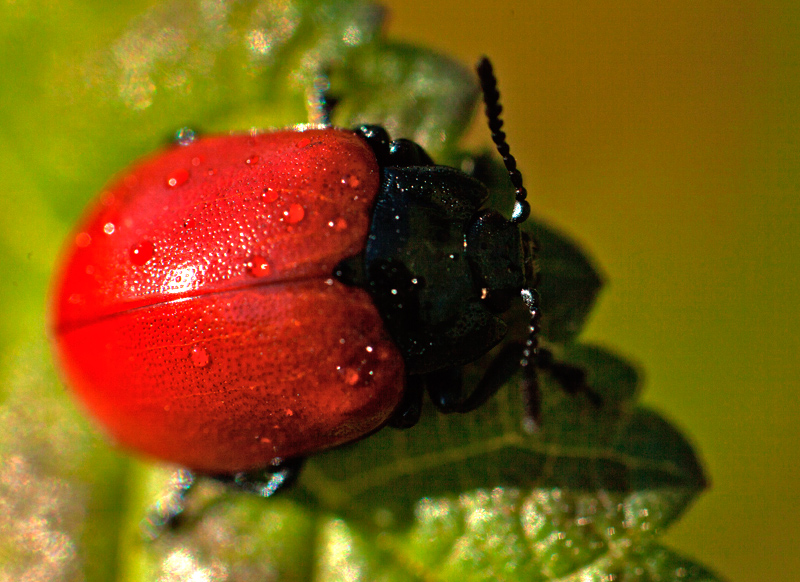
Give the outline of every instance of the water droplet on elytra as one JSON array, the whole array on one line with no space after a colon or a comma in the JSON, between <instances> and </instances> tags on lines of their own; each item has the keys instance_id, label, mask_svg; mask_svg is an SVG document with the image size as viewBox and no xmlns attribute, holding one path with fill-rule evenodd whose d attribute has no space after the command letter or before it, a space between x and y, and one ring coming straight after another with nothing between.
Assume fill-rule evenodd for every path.
<instances>
[{"instance_id":1,"label":"water droplet on elytra","mask_svg":"<svg viewBox=\"0 0 800 582\"><path fill-rule=\"evenodd\" d=\"M177 187L185 183L189 178L189 171L183 168L181 168L176 170L166 177L166 182L167 186L171 188Z\"/></svg>"},{"instance_id":2,"label":"water droplet on elytra","mask_svg":"<svg viewBox=\"0 0 800 582\"><path fill-rule=\"evenodd\" d=\"M263 277L271 274L271 266L267 260L263 257L256 255L248 262L247 269L249 274L256 277Z\"/></svg>"},{"instance_id":3,"label":"water droplet on elytra","mask_svg":"<svg viewBox=\"0 0 800 582\"><path fill-rule=\"evenodd\" d=\"M305 211L303 207L299 204L290 204L288 211L285 214L287 218L287 222L290 224L295 224L303 220L305 215Z\"/></svg>"},{"instance_id":4,"label":"water droplet on elytra","mask_svg":"<svg viewBox=\"0 0 800 582\"><path fill-rule=\"evenodd\" d=\"M194 346L191 351L190 359L193 365L198 368L202 368L207 366L210 362L210 357L207 350L200 346Z\"/></svg>"},{"instance_id":5,"label":"water droplet on elytra","mask_svg":"<svg viewBox=\"0 0 800 582\"><path fill-rule=\"evenodd\" d=\"M258 164L261 158L257 155L251 155L251 156L247 158L246 163L249 165L253 166Z\"/></svg>"},{"instance_id":6,"label":"water droplet on elytra","mask_svg":"<svg viewBox=\"0 0 800 582\"><path fill-rule=\"evenodd\" d=\"M150 241L144 240L131 247L129 253L132 264L136 266L141 266L148 262L155 254L155 245Z\"/></svg>"},{"instance_id":7,"label":"water droplet on elytra","mask_svg":"<svg viewBox=\"0 0 800 582\"><path fill-rule=\"evenodd\" d=\"M194 167L198 167L203 162L203 158L200 156L196 156L191 159L191 165Z\"/></svg>"},{"instance_id":8,"label":"water droplet on elytra","mask_svg":"<svg viewBox=\"0 0 800 582\"><path fill-rule=\"evenodd\" d=\"M184 127L175 132L175 140L178 144L182 146L186 146L190 144L195 141L196 137L196 133L191 129L187 127Z\"/></svg>"},{"instance_id":9,"label":"water droplet on elytra","mask_svg":"<svg viewBox=\"0 0 800 582\"><path fill-rule=\"evenodd\" d=\"M311 143L310 139L306 138L302 138L296 143L296 147L299 148L303 148L307 147Z\"/></svg>"},{"instance_id":10,"label":"water droplet on elytra","mask_svg":"<svg viewBox=\"0 0 800 582\"><path fill-rule=\"evenodd\" d=\"M267 187L262 190L262 198L265 202L270 203L276 201L279 195L277 190L273 190L272 188Z\"/></svg>"},{"instance_id":11,"label":"water droplet on elytra","mask_svg":"<svg viewBox=\"0 0 800 582\"><path fill-rule=\"evenodd\" d=\"M109 222L104 225L103 229L104 233L108 234L109 235L114 233L115 231L115 226L113 223Z\"/></svg>"},{"instance_id":12,"label":"water droplet on elytra","mask_svg":"<svg viewBox=\"0 0 800 582\"><path fill-rule=\"evenodd\" d=\"M82 232L77 234L75 240L76 245L81 248L85 248L90 245L92 241L92 237L86 232Z\"/></svg>"}]
</instances>

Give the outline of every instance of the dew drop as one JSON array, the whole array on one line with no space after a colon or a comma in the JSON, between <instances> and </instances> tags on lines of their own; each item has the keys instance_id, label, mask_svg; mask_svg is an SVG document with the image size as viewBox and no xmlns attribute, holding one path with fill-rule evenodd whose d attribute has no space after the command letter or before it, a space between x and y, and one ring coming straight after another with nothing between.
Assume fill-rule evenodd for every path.
<instances>
[{"instance_id":1,"label":"dew drop","mask_svg":"<svg viewBox=\"0 0 800 582\"><path fill-rule=\"evenodd\" d=\"M197 167L201 165L204 159L200 156L196 156L191 159L191 164L193 167Z\"/></svg>"},{"instance_id":2,"label":"dew drop","mask_svg":"<svg viewBox=\"0 0 800 582\"><path fill-rule=\"evenodd\" d=\"M296 143L296 147L299 148L303 148L307 147L311 143L310 139L306 138L302 138Z\"/></svg>"},{"instance_id":3,"label":"dew drop","mask_svg":"<svg viewBox=\"0 0 800 582\"><path fill-rule=\"evenodd\" d=\"M277 190L273 190L272 188L267 187L262 190L262 198L266 203L271 203L277 200L279 195Z\"/></svg>"},{"instance_id":4,"label":"dew drop","mask_svg":"<svg viewBox=\"0 0 800 582\"><path fill-rule=\"evenodd\" d=\"M104 225L103 229L104 233L110 235L114 233L115 231L115 226L113 223L109 222Z\"/></svg>"},{"instance_id":5,"label":"dew drop","mask_svg":"<svg viewBox=\"0 0 800 582\"><path fill-rule=\"evenodd\" d=\"M76 293L74 293L69 296L68 301L69 303L73 305L77 305L83 303L84 299L83 300L83 295Z\"/></svg>"},{"instance_id":6,"label":"dew drop","mask_svg":"<svg viewBox=\"0 0 800 582\"><path fill-rule=\"evenodd\" d=\"M247 158L246 163L249 165L253 166L258 164L261 158L257 155L251 155L251 156Z\"/></svg>"},{"instance_id":7,"label":"dew drop","mask_svg":"<svg viewBox=\"0 0 800 582\"><path fill-rule=\"evenodd\" d=\"M213 168L211 168L207 171L207 175L209 176L213 176L217 174L217 169Z\"/></svg>"},{"instance_id":8,"label":"dew drop","mask_svg":"<svg viewBox=\"0 0 800 582\"><path fill-rule=\"evenodd\" d=\"M184 127L175 132L175 140L179 145L184 146L189 145L195 141L196 137L196 133L191 129L187 127Z\"/></svg>"},{"instance_id":9,"label":"dew drop","mask_svg":"<svg viewBox=\"0 0 800 582\"><path fill-rule=\"evenodd\" d=\"M207 350L200 346L194 346L191 351L190 358L193 365L198 368L203 368L207 366L210 362L210 357Z\"/></svg>"},{"instance_id":10,"label":"dew drop","mask_svg":"<svg viewBox=\"0 0 800 582\"><path fill-rule=\"evenodd\" d=\"M247 265L247 269L249 274L256 277L264 277L271 274L271 266L267 260L263 257L256 255L251 259Z\"/></svg>"},{"instance_id":11,"label":"dew drop","mask_svg":"<svg viewBox=\"0 0 800 582\"><path fill-rule=\"evenodd\" d=\"M195 228L196 224L196 222L194 218L187 218L183 223L183 228L187 229L191 229Z\"/></svg>"},{"instance_id":12,"label":"dew drop","mask_svg":"<svg viewBox=\"0 0 800 582\"><path fill-rule=\"evenodd\" d=\"M292 417L294 414L293 410L287 408L285 411L286 416Z\"/></svg>"},{"instance_id":13,"label":"dew drop","mask_svg":"<svg viewBox=\"0 0 800 582\"><path fill-rule=\"evenodd\" d=\"M334 226L335 230L337 230L342 231L347 229L348 227L348 223L345 219L340 217L341 218L336 219L336 220L333 226Z\"/></svg>"},{"instance_id":14,"label":"dew drop","mask_svg":"<svg viewBox=\"0 0 800 582\"><path fill-rule=\"evenodd\" d=\"M357 176L353 175L349 175L341 179L341 183L348 186L353 188L357 188L361 184L360 180Z\"/></svg>"},{"instance_id":15,"label":"dew drop","mask_svg":"<svg viewBox=\"0 0 800 582\"><path fill-rule=\"evenodd\" d=\"M290 204L288 211L285 213L289 224L294 224L298 223L303 220L305 215L305 211L303 207L299 204Z\"/></svg>"},{"instance_id":16,"label":"dew drop","mask_svg":"<svg viewBox=\"0 0 800 582\"><path fill-rule=\"evenodd\" d=\"M132 264L136 266L141 266L148 262L155 255L155 246L151 241L145 240L136 244L130 249L129 253Z\"/></svg>"},{"instance_id":17,"label":"dew drop","mask_svg":"<svg viewBox=\"0 0 800 582\"><path fill-rule=\"evenodd\" d=\"M81 248L85 248L89 246L92 241L92 237L86 232L82 232L76 235L75 241L76 245Z\"/></svg>"},{"instance_id":18,"label":"dew drop","mask_svg":"<svg viewBox=\"0 0 800 582\"><path fill-rule=\"evenodd\" d=\"M176 170L166 177L166 182L168 187L173 188L177 187L185 183L189 178L189 171L183 168L181 168Z\"/></svg>"}]
</instances>

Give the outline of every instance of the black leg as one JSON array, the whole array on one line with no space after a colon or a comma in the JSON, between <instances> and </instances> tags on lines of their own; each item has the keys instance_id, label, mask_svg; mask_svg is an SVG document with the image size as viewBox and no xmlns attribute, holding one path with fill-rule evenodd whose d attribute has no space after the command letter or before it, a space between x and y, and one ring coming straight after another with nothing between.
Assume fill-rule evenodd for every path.
<instances>
[{"instance_id":1,"label":"black leg","mask_svg":"<svg viewBox=\"0 0 800 582\"><path fill-rule=\"evenodd\" d=\"M488 401L499 390L519 371L523 350L523 345L519 343L507 343L489 366L473 391L464 398L463 391L463 375L461 367L428 374L425 377L429 394L431 399L440 411L446 413L466 413L478 408Z\"/></svg>"},{"instance_id":2,"label":"black leg","mask_svg":"<svg viewBox=\"0 0 800 582\"><path fill-rule=\"evenodd\" d=\"M419 420L422 408L422 402L425 384L423 376L418 375L414 376L407 376L405 389L402 401L388 422L389 426L399 429L405 429L413 427Z\"/></svg>"},{"instance_id":3,"label":"black leg","mask_svg":"<svg viewBox=\"0 0 800 582\"><path fill-rule=\"evenodd\" d=\"M237 473L233 475L214 475L212 478L238 489L264 497L269 497L290 486L295 482L301 471L305 459L301 458L277 459L267 468L253 471Z\"/></svg>"},{"instance_id":4,"label":"black leg","mask_svg":"<svg viewBox=\"0 0 800 582\"><path fill-rule=\"evenodd\" d=\"M521 386L527 414L524 424L531 432L536 430L539 424L541 412L541 399L538 376L539 371L547 373L566 394L573 395L584 394L591 404L599 408L603 402L602 397L588 384L585 370L577 366L556 360L549 350L538 347L533 365L521 366L521 361L526 355L526 345L521 342L512 342L505 345L489 366L473 392L463 399L460 373L460 368L439 373L426 375L429 394L439 410L446 413L451 412L467 413L480 407L486 402L521 370L522 374Z\"/></svg>"},{"instance_id":5,"label":"black leg","mask_svg":"<svg viewBox=\"0 0 800 582\"><path fill-rule=\"evenodd\" d=\"M541 347L538 353L536 367L550 374L555 381L557 382L564 392L570 395L584 394L591 403L593 405L598 408L602 406L603 400L601 396L591 388L587 381L586 373L584 369L567 363L556 360L551 352Z\"/></svg>"},{"instance_id":6,"label":"black leg","mask_svg":"<svg viewBox=\"0 0 800 582\"><path fill-rule=\"evenodd\" d=\"M424 379L430 398L439 411L443 413L451 413L460 411L461 404L464 400L463 395L463 376L461 367L457 367L424 374Z\"/></svg>"},{"instance_id":7,"label":"black leg","mask_svg":"<svg viewBox=\"0 0 800 582\"><path fill-rule=\"evenodd\" d=\"M466 413L476 409L481 406L493 396L519 371L523 345L518 343L507 343L490 364L473 392L459 404L456 411Z\"/></svg>"}]
</instances>

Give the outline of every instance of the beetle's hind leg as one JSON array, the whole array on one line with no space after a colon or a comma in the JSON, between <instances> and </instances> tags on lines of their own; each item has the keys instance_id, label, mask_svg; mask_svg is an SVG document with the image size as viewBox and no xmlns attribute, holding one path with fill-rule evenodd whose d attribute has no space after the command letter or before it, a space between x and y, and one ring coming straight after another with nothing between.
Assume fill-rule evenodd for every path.
<instances>
[{"instance_id":1,"label":"beetle's hind leg","mask_svg":"<svg viewBox=\"0 0 800 582\"><path fill-rule=\"evenodd\" d=\"M301 471L305 458L293 458L276 460L268 468L229 475L199 475L185 469L177 470L172 480L168 492L151 507L141 524L142 533L147 539L154 540L161 536L164 532L179 531L187 520L185 509L189 499L197 487L198 479L204 477L213 479L235 489L265 497L269 497L290 486L295 482ZM209 506L205 506L198 511L198 515L192 515L190 519L198 519Z\"/></svg>"},{"instance_id":2,"label":"beetle's hind leg","mask_svg":"<svg viewBox=\"0 0 800 582\"><path fill-rule=\"evenodd\" d=\"M297 480L306 458L300 457L288 459L276 459L267 468L237 473L230 475L214 475L213 478L236 489L255 494L262 497L269 497L291 486Z\"/></svg>"}]
</instances>

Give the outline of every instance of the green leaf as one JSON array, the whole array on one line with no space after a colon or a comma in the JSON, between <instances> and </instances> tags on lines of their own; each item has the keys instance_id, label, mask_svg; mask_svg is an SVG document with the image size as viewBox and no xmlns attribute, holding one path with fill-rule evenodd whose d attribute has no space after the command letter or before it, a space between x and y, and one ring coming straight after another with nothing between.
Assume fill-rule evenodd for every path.
<instances>
[{"instance_id":1,"label":"green leaf","mask_svg":"<svg viewBox=\"0 0 800 582\"><path fill-rule=\"evenodd\" d=\"M449 156L467 127L467 121L471 118L478 94L473 72L456 64L451 59L412 46L392 43L366 46L341 67L332 71L331 92L337 100L334 121L343 127L354 127L361 124L380 124L393 136L402 136L421 144L437 161Z\"/></svg>"}]
</instances>

